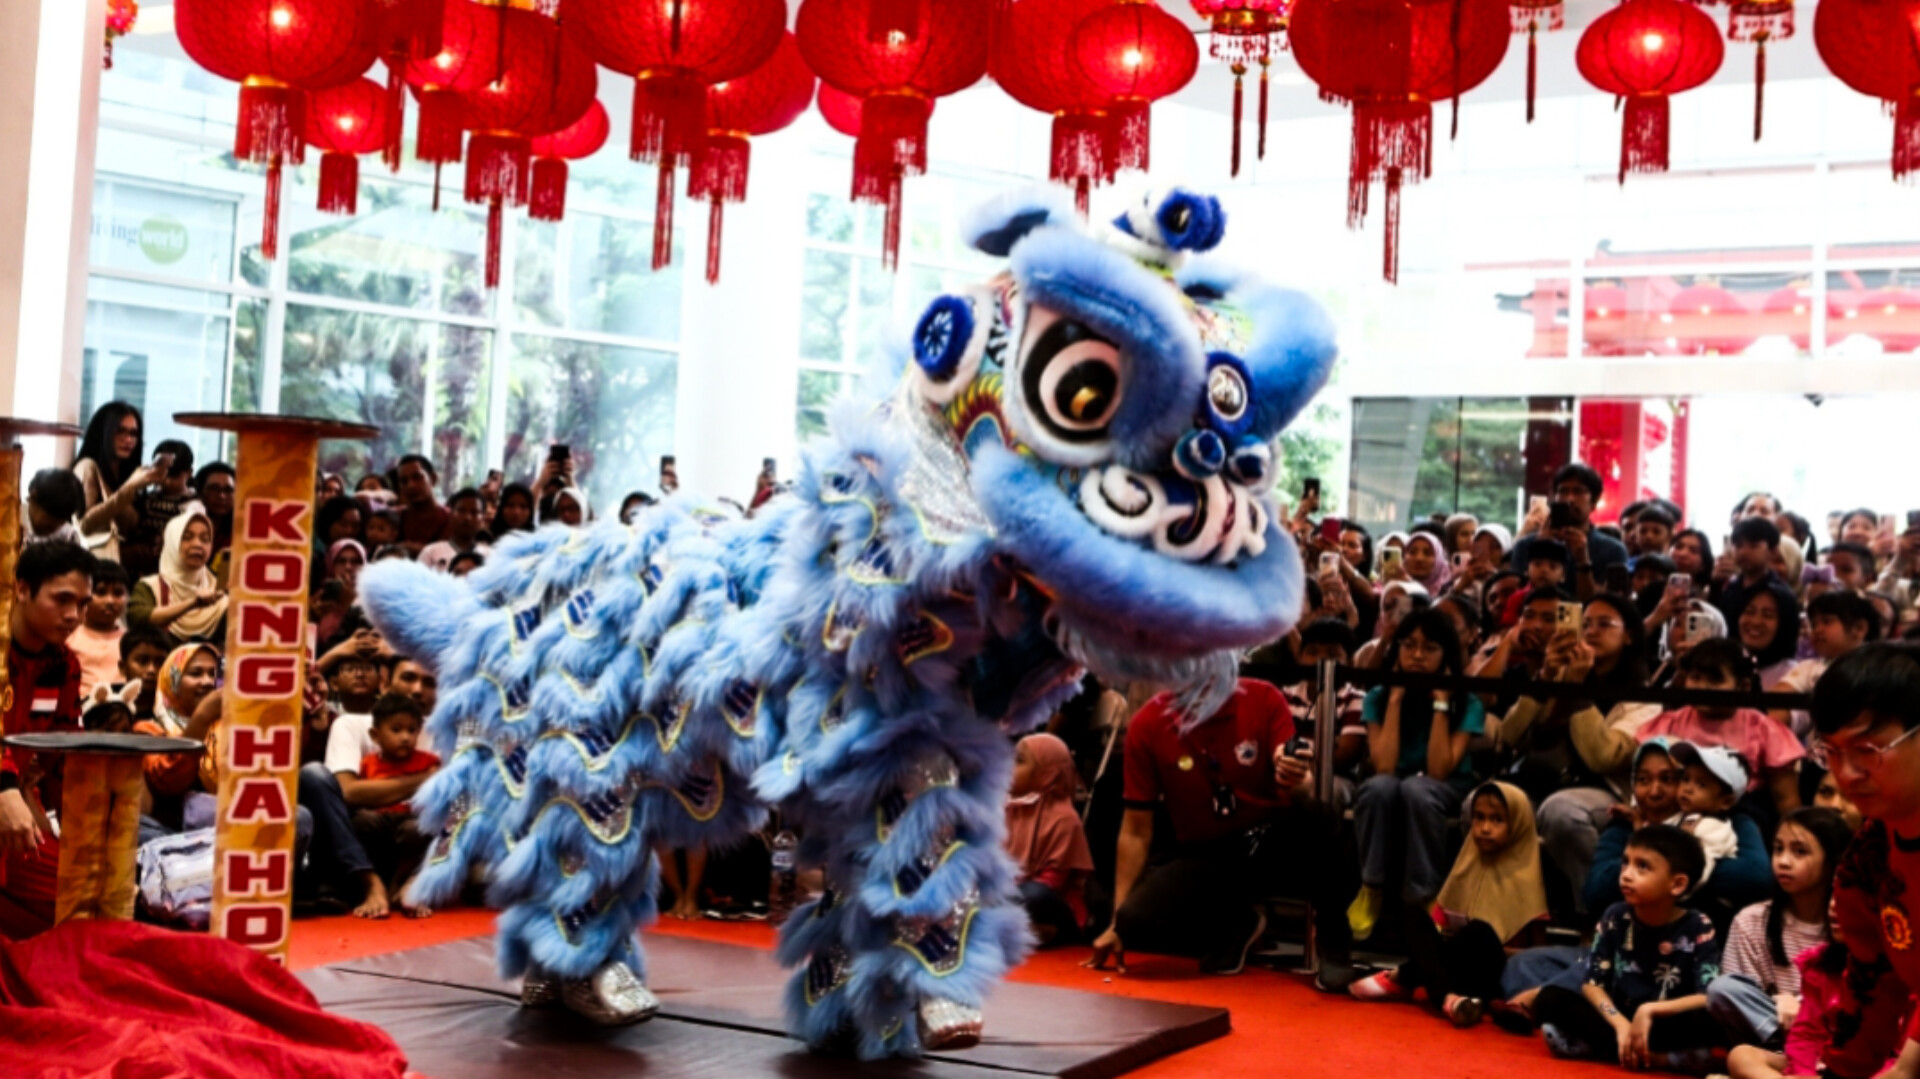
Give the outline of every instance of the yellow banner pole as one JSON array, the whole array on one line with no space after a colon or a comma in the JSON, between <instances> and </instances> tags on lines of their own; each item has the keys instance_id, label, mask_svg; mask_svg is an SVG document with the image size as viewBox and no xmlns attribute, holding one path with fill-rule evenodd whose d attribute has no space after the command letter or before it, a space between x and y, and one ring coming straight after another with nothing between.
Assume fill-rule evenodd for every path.
<instances>
[{"instance_id":1,"label":"yellow banner pole","mask_svg":"<svg viewBox=\"0 0 1920 1079\"><path fill-rule=\"evenodd\" d=\"M313 547L313 503L321 439L369 439L376 428L301 417L197 413L175 415L176 423L237 433L234 533L229 566L229 605L223 716L218 741L218 781L211 933L247 945L284 964L290 928L302 691L306 660L309 570Z\"/></svg>"}]
</instances>

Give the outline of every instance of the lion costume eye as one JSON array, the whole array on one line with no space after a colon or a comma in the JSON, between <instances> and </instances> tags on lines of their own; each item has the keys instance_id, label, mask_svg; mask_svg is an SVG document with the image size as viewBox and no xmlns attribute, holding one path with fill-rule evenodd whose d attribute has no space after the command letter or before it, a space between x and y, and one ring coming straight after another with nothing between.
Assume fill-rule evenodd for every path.
<instances>
[{"instance_id":1,"label":"lion costume eye","mask_svg":"<svg viewBox=\"0 0 1920 1079\"><path fill-rule=\"evenodd\" d=\"M1036 311L1035 316L1051 318L1044 325L1036 327L1022 365L1022 384L1028 408L1053 437L1076 444L1102 440L1122 398L1122 381L1118 348L1080 322Z\"/></svg>"}]
</instances>

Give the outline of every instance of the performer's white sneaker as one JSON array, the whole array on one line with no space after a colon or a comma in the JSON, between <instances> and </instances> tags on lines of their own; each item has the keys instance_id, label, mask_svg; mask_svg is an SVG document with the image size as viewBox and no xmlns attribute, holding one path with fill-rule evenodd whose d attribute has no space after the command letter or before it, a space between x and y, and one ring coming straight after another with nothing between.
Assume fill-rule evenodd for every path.
<instances>
[{"instance_id":1,"label":"performer's white sneaker","mask_svg":"<svg viewBox=\"0 0 1920 1079\"><path fill-rule=\"evenodd\" d=\"M965 1049L978 1045L982 1038L983 1022L981 1010L945 998L927 998L922 1001L918 1009L920 1041L923 1049L929 1051Z\"/></svg>"},{"instance_id":2,"label":"performer's white sneaker","mask_svg":"<svg viewBox=\"0 0 1920 1079\"><path fill-rule=\"evenodd\" d=\"M561 991L561 1000L570 1009L596 1023L612 1026L632 1024L650 1019L659 1009L659 1002L624 961L616 959L606 964L587 979L564 982Z\"/></svg>"}]
</instances>

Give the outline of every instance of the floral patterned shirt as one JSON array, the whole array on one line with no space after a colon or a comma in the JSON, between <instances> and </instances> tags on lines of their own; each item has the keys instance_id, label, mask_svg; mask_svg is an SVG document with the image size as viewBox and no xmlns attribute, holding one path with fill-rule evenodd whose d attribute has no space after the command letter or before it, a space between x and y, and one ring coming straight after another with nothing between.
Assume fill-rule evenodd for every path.
<instances>
[{"instance_id":1,"label":"floral patterned shirt","mask_svg":"<svg viewBox=\"0 0 1920 1079\"><path fill-rule=\"evenodd\" d=\"M1720 975L1722 943L1710 920L1698 911L1688 910L1667 926L1651 926L1636 919L1630 905L1623 902L1614 904L1601 916L1589 956L1587 981L1603 989L1623 1014L1631 1017L1640 1005L1650 1001L1676 999L1705 992L1707 985Z\"/></svg>"}]
</instances>

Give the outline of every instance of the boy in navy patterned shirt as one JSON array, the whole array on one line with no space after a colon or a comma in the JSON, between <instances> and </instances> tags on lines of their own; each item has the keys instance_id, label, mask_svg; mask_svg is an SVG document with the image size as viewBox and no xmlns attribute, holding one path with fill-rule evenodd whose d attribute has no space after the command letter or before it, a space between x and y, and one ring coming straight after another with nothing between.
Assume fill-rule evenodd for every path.
<instances>
[{"instance_id":1,"label":"boy in navy patterned shirt","mask_svg":"<svg viewBox=\"0 0 1920 1079\"><path fill-rule=\"evenodd\" d=\"M1541 990L1533 1010L1555 1055L1614 1061L1633 1069L1657 1068L1706 1074L1720 1033L1706 1010L1706 988L1720 973L1721 942L1708 917L1681 904L1705 870L1704 853L1697 838L1676 826L1659 824L1639 828L1629 839L1619 877L1624 901L1609 908L1600 920L1589 958L1587 980L1579 992L1551 985Z\"/></svg>"}]
</instances>

